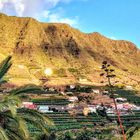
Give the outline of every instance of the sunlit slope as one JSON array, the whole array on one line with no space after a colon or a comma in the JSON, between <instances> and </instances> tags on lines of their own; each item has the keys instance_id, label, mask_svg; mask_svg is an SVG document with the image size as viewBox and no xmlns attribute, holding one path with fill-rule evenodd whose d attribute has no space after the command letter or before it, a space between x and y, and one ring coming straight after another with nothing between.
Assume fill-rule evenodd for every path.
<instances>
[{"instance_id":1,"label":"sunlit slope","mask_svg":"<svg viewBox=\"0 0 140 140\"><path fill-rule=\"evenodd\" d=\"M118 40L112 40L98 33L85 34L76 29L73 28L66 24L55 23L41 23L34 19L30 18L26 18L10 17L0 13L0 60L1 60L8 55L11 54L13 55L13 65L11 70L9 73L9 78L13 81L17 83L20 81L25 81L25 83L40 83L39 79L45 76L44 71L47 68L53 68L53 75L49 76L50 82L53 80L57 83L64 83L64 81L60 79L65 79L65 82L75 82L79 79L86 79L91 82L95 83L99 83L99 79L100 67L102 61L105 60L109 61L116 69L120 81L125 83L134 85L138 85L140 78L140 50L138 50L134 44L128 41Z\"/></svg>"}]
</instances>

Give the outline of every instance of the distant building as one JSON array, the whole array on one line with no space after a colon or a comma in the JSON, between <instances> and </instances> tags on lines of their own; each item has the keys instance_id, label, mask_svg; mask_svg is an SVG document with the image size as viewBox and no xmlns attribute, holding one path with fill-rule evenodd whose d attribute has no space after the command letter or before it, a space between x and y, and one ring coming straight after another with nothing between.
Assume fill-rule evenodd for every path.
<instances>
[{"instance_id":1,"label":"distant building","mask_svg":"<svg viewBox=\"0 0 140 140\"><path fill-rule=\"evenodd\" d=\"M37 105L33 104L33 102L22 102L22 107L30 109L35 109L36 110L37 109Z\"/></svg>"},{"instance_id":2,"label":"distant building","mask_svg":"<svg viewBox=\"0 0 140 140\"><path fill-rule=\"evenodd\" d=\"M49 109L49 106L43 105L39 105L38 108L39 111L43 113L53 112L53 111Z\"/></svg>"},{"instance_id":3,"label":"distant building","mask_svg":"<svg viewBox=\"0 0 140 140\"><path fill-rule=\"evenodd\" d=\"M98 89L92 89L92 92L99 94L100 92L100 90Z\"/></svg>"},{"instance_id":4,"label":"distant building","mask_svg":"<svg viewBox=\"0 0 140 140\"><path fill-rule=\"evenodd\" d=\"M66 92L67 95L73 95L73 92Z\"/></svg>"},{"instance_id":5,"label":"distant building","mask_svg":"<svg viewBox=\"0 0 140 140\"><path fill-rule=\"evenodd\" d=\"M69 97L68 99L71 103L72 102L78 101L78 98L75 96L71 96L73 97Z\"/></svg>"},{"instance_id":6,"label":"distant building","mask_svg":"<svg viewBox=\"0 0 140 140\"><path fill-rule=\"evenodd\" d=\"M60 93L62 95L66 95L66 92L65 94L62 90Z\"/></svg>"},{"instance_id":7,"label":"distant building","mask_svg":"<svg viewBox=\"0 0 140 140\"><path fill-rule=\"evenodd\" d=\"M96 113L96 106L94 105L88 105L89 111L89 112L94 113Z\"/></svg>"},{"instance_id":8,"label":"distant building","mask_svg":"<svg viewBox=\"0 0 140 140\"><path fill-rule=\"evenodd\" d=\"M74 108L75 105L72 103L70 104L68 104L67 109L71 109Z\"/></svg>"},{"instance_id":9,"label":"distant building","mask_svg":"<svg viewBox=\"0 0 140 140\"><path fill-rule=\"evenodd\" d=\"M103 91L103 93L104 95L109 94L109 91L105 91L107 90Z\"/></svg>"},{"instance_id":10,"label":"distant building","mask_svg":"<svg viewBox=\"0 0 140 140\"><path fill-rule=\"evenodd\" d=\"M133 87L131 86L126 86L126 89L129 90L133 90Z\"/></svg>"},{"instance_id":11,"label":"distant building","mask_svg":"<svg viewBox=\"0 0 140 140\"><path fill-rule=\"evenodd\" d=\"M63 112L67 111L67 106L61 105L48 105L50 110L54 111L55 112Z\"/></svg>"},{"instance_id":12,"label":"distant building","mask_svg":"<svg viewBox=\"0 0 140 140\"><path fill-rule=\"evenodd\" d=\"M77 86L74 85L70 85L70 89L73 89Z\"/></svg>"},{"instance_id":13,"label":"distant building","mask_svg":"<svg viewBox=\"0 0 140 140\"><path fill-rule=\"evenodd\" d=\"M33 102L22 102L23 107L24 106L29 105L33 105Z\"/></svg>"},{"instance_id":14,"label":"distant building","mask_svg":"<svg viewBox=\"0 0 140 140\"><path fill-rule=\"evenodd\" d=\"M128 100L125 98L116 98L115 100L118 102L126 102Z\"/></svg>"},{"instance_id":15,"label":"distant building","mask_svg":"<svg viewBox=\"0 0 140 140\"><path fill-rule=\"evenodd\" d=\"M87 114L90 113L90 111L88 107L85 107L83 110L84 117L85 116L89 115Z\"/></svg>"}]
</instances>

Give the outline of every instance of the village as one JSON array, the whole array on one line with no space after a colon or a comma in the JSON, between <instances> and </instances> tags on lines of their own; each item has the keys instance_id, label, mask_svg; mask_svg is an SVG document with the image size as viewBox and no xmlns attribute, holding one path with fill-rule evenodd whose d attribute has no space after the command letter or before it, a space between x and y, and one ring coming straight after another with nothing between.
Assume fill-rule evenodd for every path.
<instances>
[{"instance_id":1,"label":"village","mask_svg":"<svg viewBox=\"0 0 140 140\"><path fill-rule=\"evenodd\" d=\"M48 125L45 127L49 130L55 132L59 135L59 133L67 131L71 131L76 130L74 132L75 136L77 131L78 132L82 129L86 129L94 133L94 137L97 137L101 135L104 137L108 137L108 133L106 133L111 127L111 136L114 132L116 134L118 130L118 118L118 112L121 119L123 127L126 129L136 124L140 125L140 97L136 93L131 86L127 86L123 88L115 87L114 93L114 97L113 99L108 88L109 87L102 86L98 86L79 84L61 85L63 86L46 85L41 87L42 90L35 92L30 91L29 93L23 94L22 99L22 104L17 106L17 110L24 109L36 111L45 116L46 116L54 122L54 126ZM8 92L15 88L13 85L7 83L1 87L0 98L4 95L8 94ZM28 124L28 128L31 134L36 133L41 131L37 128L32 126L33 125ZM117 110L113 100L114 99L117 106ZM101 134L101 128L103 132Z\"/></svg>"},{"instance_id":2,"label":"village","mask_svg":"<svg viewBox=\"0 0 140 140\"><path fill-rule=\"evenodd\" d=\"M81 88L78 92L76 85L69 85L58 90L58 89L51 87L45 89L45 93L42 94L38 96L34 94L30 94L31 101L23 101L22 103L22 107L33 109L37 110L43 113L56 112L68 112L71 114L76 113L74 114L79 114L83 113L86 116L91 113L97 113L97 110L104 110L107 114L109 116L115 116L116 114L115 106L113 100L109 95L109 93L107 90L103 90L96 88L88 88L85 86L78 86ZM117 95L116 96L115 100L117 104L117 108L119 111L121 116L133 114L133 111L138 110L136 111L140 111L140 106L137 105L128 101L127 98L121 97ZM127 87L126 91L131 88ZM80 90L85 88L85 91Z\"/></svg>"}]
</instances>

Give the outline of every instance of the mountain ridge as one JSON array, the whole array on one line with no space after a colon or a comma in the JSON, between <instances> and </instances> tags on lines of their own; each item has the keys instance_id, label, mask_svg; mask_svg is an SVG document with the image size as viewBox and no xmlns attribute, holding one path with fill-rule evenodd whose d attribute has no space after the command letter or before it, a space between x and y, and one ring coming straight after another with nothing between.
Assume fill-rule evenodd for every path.
<instances>
[{"instance_id":1,"label":"mountain ridge","mask_svg":"<svg viewBox=\"0 0 140 140\"><path fill-rule=\"evenodd\" d=\"M131 81L125 84L131 85L130 84L138 86L138 83L140 79L140 50L136 46L136 45L129 41L119 40L113 40L106 37L97 32L89 33L86 34L78 30L73 28L67 24L55 23L42 23L32 18L27 18L11 17L0 13L0 61L6 56L12 53L13 55L13 66L9 73L10 80L16 82L13 79L20 77L26 81L36 83L41 77L45 76L43 70L47 67L51 67L54 71L53 77L48 77L50 80L55 79L59 79L60 82L62 78L66 83L68 82L63 79L69 79L69 82L77 82L77 79L85 78L94 83L99 83L99 67L104 59L108 61L114 66L118 75L122 74L119 79L122 83L129 81ZM128 74L134 78L134 82L131 78L126 78ZM23 68L19 68L19 65L23 65ZM124 76L126 79L124 81Z\"/></svg>"}]
</instances>

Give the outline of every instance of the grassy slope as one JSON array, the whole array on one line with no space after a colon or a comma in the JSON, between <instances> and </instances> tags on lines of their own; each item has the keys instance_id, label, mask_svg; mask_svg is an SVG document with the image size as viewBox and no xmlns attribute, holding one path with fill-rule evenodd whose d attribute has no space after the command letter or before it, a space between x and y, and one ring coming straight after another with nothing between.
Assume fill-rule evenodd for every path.
<instances>
[{"instance_id":1,"label":"grassy slope","mask_svg":"<svg viewBox=\"0 0 140 140\"><path fill-rule=\"evenodd\" d=\"M61 83L61 78L68 79L74 82L77 78L82 77L86 77L91 81L99 84L99 75L100 71L99 67L103 60L107 60L113 65L114 65L119 76L120 81L128 82L128 84L137 84L140 79L140 74L139 76L140 68L140 51L131 42L125 41L119 41L111 40L105 37L98 33L86 34L83 33L78 30L74 29L68 25L64 24L41 23L31 18L25 18L9 17L5 15L0 14L0 61L9 54L13 53L13 59L14 63L9 75L12 79L11 81L18 83L22 78L26 81L39 83L38 79L44 75L43 71L46 67L50 67L54 69L55 73L52 79L60 79L54 82ZM74 71L69 71L69 68L73 68ZM60 76L59 70L63 70L60 72L62 73ZM24 65L22 68L18 65ZM134 78L126 76L129 75Z\"/></svg>"}]
</instances>

